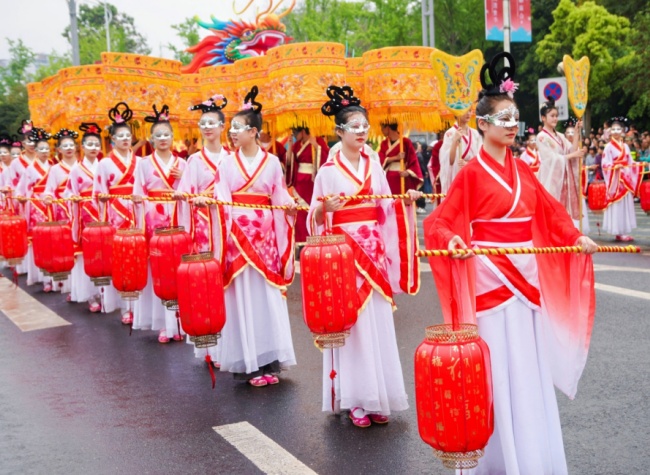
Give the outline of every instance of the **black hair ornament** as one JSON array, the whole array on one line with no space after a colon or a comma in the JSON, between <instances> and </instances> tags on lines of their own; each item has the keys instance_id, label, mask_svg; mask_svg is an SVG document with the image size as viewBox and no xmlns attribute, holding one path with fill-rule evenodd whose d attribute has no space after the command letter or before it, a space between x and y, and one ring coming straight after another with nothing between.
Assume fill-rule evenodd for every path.
<instances>
[{"instance_id":1,"label":"black hair ornament","mask_svg":"<svg viewBox=\"0 0 650 475\"><path fill-rule=\"evenodd\" d=\"M80 124L79 129L83 134L83 138L90 136L94 136L100 138L101 138L101 127L95 123L84 122Z\"/></svg>"},{"instance_id":2,"label":"black hair ornament","mask_svg":"<svg viewBox=\"0 0 650 475\"><path fill-rule=\"evenodd\" d=\"M10 148L13 146L12 139L9 135L3 134L4 135L0 135L0 147L3 147Z\"/></svg>"},{"instance_id":3,"label":"black hair ornament","mask_svg":"<svg viewBox=\"0 0 650 475\"><path fill-rule=\"evenodd\" d=\"M132 119L133 115L132 111L129 107L127 103L123 102L118 102L114 107L109 110L108 116L111 121L114 125L120 125L125 124Z\"/></svg>"},{"instance_id":4,"label":"black hair ornament","mask_svg":"<svg viewBox=\"0 0 650 475\"><path fill-rule=\"evenodd\" d=\"M253 86L250 91L245 97L243 106L241 110L252 110L256 114L260 114L262 110L262 104L256 101L257 96L259 91L257 86Z\"/></svg>"},{"instance_id":5,"label":"black hair ornament","mask_svg":"<svg viewBox=\"0 0 650 475\"><path fill-rule=\"evenodd\" d=\"M48 141L53 137L43 129L34 127L36 128L33 128L29 135L29 139L34 142L44 141Z\"/></svg>"},{"instance_id":6,"label":"black hair ornament","mask_svg":"<svg viewBox=\"0 0 650 475\"><path fill-rule=\"evenodd\" d=\"M20 127L17 131L18 134L22 135L26 135L26 136L30 134L34 128L32 121L28 119L24 120L23 120Z\"/></svg>"},{"instance_id":7,"label":"black hair ornament","mask_svg":"<svg viewBox=\"0 0 650 475\"><path fill-rule=\"evenodd\" d=\"M219 112L227 106L228 102L227 98L220 94L216 94L200 104L194 105L189 108L190 111L200 110L204 113L215 112ZM218 104L217 101L221 101L221 104Z\"/></svg>"},{"instance_id":8,"label":"black hair ornament","mask_svg":"<svg viewBox=\"0 0 650 475\"><path fill-rule=\"evenodd\" d=\"M78 138L79 134L75 131L66 128L62 128L55 134L54 134L53 138L57 140L61 140L67 138L69 138L75 140Z\"/></svg>"},{"instance_id":9,"label":"black hair ornament","mask_svg":"<svg viewBox=\"0 0 650 475\"><path fill-rule=\"evenodd\" d=\"M489 63L485 63L481 68L480 79L483 90L481 95L488 96L493 96L505 94L514 99L514 93L518 90L519 84L514 82L516 71L516 63L513 56L509 53L505 52L501 52L494 56ZM503 59L507 60L507 64L499 69L499 62ZM487 83L486 72L491 82Z\"/></svg>"},{"instance_id":10,"label":"black hair ornament","mask_svg":"<svg viewBox=\"0 0 650 475\"><path fill-rule=\"evenodd\" d=\"M623 116L615 116L617 117L613 117L608 121L610 122L610 126L614 124L615 122L621 124L626 132L629 129L627 117Z\"/></svg>"},{"instance_id":11,"label":"black hair ornament","mask_svg":"<svg viewBox=\"0 0 650 475\"><path fill-rule=\"evenodd\" d=\"M16 135L12 135L12 147L17 148L21 148L21 150L23 146L22 143Z\"/></svg>"},{"instance_id":12,"label":"black hair ornament","mask_svg":"<svg viewBox=\"0 0 650 475\"><path fill-rule=\"evenodd\" d=\"M323 105L321 109L324 116L336 116L341 111L348 107L355 106L360 106L361 102L359 98L355 97L353 89L349 86L340 87L332 85L327 88L326 92L330 100Z\"/></svg>"},{"instance_id":13,"label":"black hair ornament","mask_svg":"<svg viewBox=\"0 0 650 475\"><path fill-rule=\"evenodd\" d=\"M165 103L159 112L155 104L151 107L153 107L154 116L148 116L144 118L144 121L150 123L155 124L163 122L169 122L170 113L169 112L169 108Z\"/></svg>"}]
</instances>

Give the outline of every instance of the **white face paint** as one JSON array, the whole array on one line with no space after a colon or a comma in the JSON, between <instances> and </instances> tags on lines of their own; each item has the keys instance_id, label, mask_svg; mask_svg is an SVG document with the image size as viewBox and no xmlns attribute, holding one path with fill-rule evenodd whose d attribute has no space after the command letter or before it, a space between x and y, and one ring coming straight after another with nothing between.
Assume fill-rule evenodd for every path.
<instances>
[{"instance_id":1,"label":"white face paint","mask_svg":"<svg viewBox=\"0 0 650 475\"><path fill-rule=\"evenodd\" d=\"M76 147L74 143L64 143L66 144L62 144L59 148L63 151L74 150Z\"/></svg>"},{"instance_id":2,"label":"white face paint","mask_svg":"<svg viewBox=\"0 0 650 475\"><path fill-rule=\"evenodd\" d=\"M348 132L354 134L364 134L368 132L370 127L368 122L366 120L354 119L343 125L337 125L336 127L344 131L344 132Z\"/></svg>"},{"instance_id":3,"label":"white face paint","mask_svg":"<svg viewBox=\"0 0 650 475\"><path fill-rule=\"evenodd\" d=\"M129 132L121 132L113 136L114 139L119 140L124 140L129 139L129 141L132 137L132 134Z\"/></svg>"},{"instance_id":4,"label":"white face paint","mask_svg":"<svg viewBox=\"0 0 650 475\"><path fill-rule=\"evenodd\" d=\"M496 113L489 115L481 116L477 116L477 119L482 119L489 123L498 127L507 128L517 127L519 124L519 112L515 105L511 104L510 106Z\"/></svg>"},{"instance_id":5,"label":"white face paint","mask_svg":"<svg viewBox=\"0 0 650 475\"><path fill-rule=\"evenodd\" d=\"M99 142L97 141L90 140L83 143L84 150L85 149L90 151L95 150L101 150L101 146Z\"/></svg>"},{"instance_id":6,"label":"white face paint","mask_svg":"<svg viewBox=\"0 0 650 475\"><path fill-rule=\"evenodd\" d=\"M34 146L35 144L35 142L27 139L23 141L23 144L26 146Z\"/></svg>"},{"instance_id":7,"label":"white face paint","mask_svg":"<svg viewBox=\"0 0 650 475\"><path fill-rule=\"evenodd\" d=\"M10 154L10 152L5 150L0 150L0 157L5 158L9 156Z\"/></svg>"},{"instance_id":8,"label":"white face paint","mask_svg":"<svg viewBox=\"0 0 650 475\"><path fill-rule=\"evenodd\" d=\"M611 133L614 134L621 134L623 133L623 129L620 126L616 125L611 127Z\"/></svg>"},{"instance_id":9,"label":"white face paint","mask_svg":"<svg viewBox=\"0 0 650 475\"><path fill-rule=\"evenodd\" d=\"M173 135L171 133L167 132L161 132L153 135L153 138L156 140L167 140L171 139Z\"/></svg>"},{"instance_id":10,"label":"white face paint","mask_svg":"<svg viewBox=\"0 0 650 475\"><path fill-rule=\"evenodd\" d=\"M223 121L211 119L201 119L198 123L199 128L203 130L214 129L224 125Z\"/></svg>"},{"instance_id":11,"label":"white face paint","mask_svg":"<svg viewBox=\"0 0 650 475\"><path fill-rule=\"evenodd\" d=\"M20 153L14 152L15 153L11 153L12 158L15 159L16 159L20 157Z\"/></svg>"},{"instance_id":12,"label":"white face paint","mask_svg":"<svg viewBox=\"0 0 650 475\"><path fill-rule=\"evenodd\" d=\"M573 137L575 135L575 131L573 129L569 129L565 131L565 136L568 137Z\"/></svg>"},{"instance_id":13,"label":"white face paint","mask_svg":"<svg viewBox=\"0 0 650 475\"><path fill-rule=\"evenodd\" d=\"M250 125L244 124L234 119L231 123L231 127L229 131L231 134L235 134L253 129Z\"/></svg>"}]
</instances>

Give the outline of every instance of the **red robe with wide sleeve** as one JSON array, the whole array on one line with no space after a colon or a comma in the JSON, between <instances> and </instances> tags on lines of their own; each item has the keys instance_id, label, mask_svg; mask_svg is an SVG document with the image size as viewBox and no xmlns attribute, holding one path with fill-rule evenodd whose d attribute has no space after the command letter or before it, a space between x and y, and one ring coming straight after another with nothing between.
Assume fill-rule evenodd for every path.
<instances>
[{"instance_id":1,"label":"red robe with wide sleeve","mask_svg":"<svg viewBox=\"0 0 650 475\"><path fill-rule=\"evenodd\" d=\"M390 139L386 138L381 144L379 152L380 161L385 171L392 194L402 194L400 171L401 167L400 159L389 163L388 158L397 156L403 151L405 155L404 160L404 171L408 172L409 176L404 179L405 184L404 191L411 189L419 189L423 183L423 177L415 149L410 139L402 137L400 139L390 144ZM401 140L404 145L399 145Z\"/></svg>"}]
</instances>

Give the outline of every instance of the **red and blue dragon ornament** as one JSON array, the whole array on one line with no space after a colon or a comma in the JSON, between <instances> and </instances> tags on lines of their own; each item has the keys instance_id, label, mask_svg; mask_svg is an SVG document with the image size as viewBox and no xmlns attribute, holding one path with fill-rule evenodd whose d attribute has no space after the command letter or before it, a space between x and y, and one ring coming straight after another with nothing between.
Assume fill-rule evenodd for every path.
<instances>
[{"instance_id":1,"label":"red and blue dragon ornament","mask_svg":"<svg viewBox=\"0 0 650 475\"><path fill-rule=\"evenodd\" d=\"M205 38L196 45L189 48L186 51L195 55L189 65L182 68L183 73L196 73L201 67L230 64L240 59L264 55L270 49L287 43L293 39L286 35L286 27L280 20L292 11L297 0L293 0L288 9L279 14L274 13L284 0L280 0L276 5L274 0L270 0L268 8L262 12L258 12L254 23L237 20L221 21L212 16L210 22L197 21L201 27L209 30L213 33ZM251 6L254 0L250 0L244 9L235 13L240 16Z\"/></svg>"}]
</instances>

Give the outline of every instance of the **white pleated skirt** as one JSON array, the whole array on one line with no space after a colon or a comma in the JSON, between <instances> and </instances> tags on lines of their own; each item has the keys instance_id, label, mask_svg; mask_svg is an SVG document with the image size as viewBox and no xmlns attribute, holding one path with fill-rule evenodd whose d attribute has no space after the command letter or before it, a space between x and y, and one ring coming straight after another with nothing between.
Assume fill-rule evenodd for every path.
<instances>
[{"instance_id":1,"label":"white pleated skirt","mask_svg":"<svg viewBox=\"0 0 650 475\"><path fill-rule=\"evenodd\" d=\"M334 360L334 368L337 374L334 380L335 397L334 406L334 413L358 407L363 408L366 412L390 415L392 411L400 411L408 409L408 402L396 338L393 315L391 304L374 290L367 305L359 317L343 347L332 350L323 350L323 400L322 411L332 413L332 382L330 375L332 368L332 355Z\"/></svg>"},{"instance_id":2,"label":"white pleated skirt","mask_svg":"<svg viewBox=\"0 0 650 475\"><path fill-rule=\"evenodd\" d=\"M153 287L153 281L151 271L151 267L149 264L148 269L148 277L147 284L137 300L134 304L134 314L133 329L144 330L152 330L157 331L165 329L167 337L171 338L175 335L179 334L179 324L177 321L175 311L168 310L163 304L161 299L155 295ZM181 335L183 333L181 328Z\"/></svg>"},{"instance_id":3,"label":"white pleated skirt","mask_svg":"<svg viewBox=\"0 0 650 475\"><path fill-rule=\"evenodd\" d=\"M75 264L70 277L71 284L70 285L71 300L74 302L88 302L91 298L96 297L99 293L99 289L95 286L87 275L84 270L84 264L83 255L77 255L75 259Z\"/></svg>"},{"instance_id":4,"label":"white pleated skirt","mask_svg":"<svg viewBox=\"0 0 650 475\"><path fill-rule=\"evenodd\" d=\"M608 233L614 235L625 235L630 233L637 226L633 195L628 192L622 199L615 203L610 204L604 212L603 223L603 230Z\"/></svg>"},{"instance_id":5,"label":"white pleated skirt","mask_svg":"<svg viewBox=\"0 0 650 475\"><path fill-rule=\"evenodd\" d=\"M123 314L128 308L127 303L121 299L117 291L111 284L98 288L101 296L102 301L102 313L110 313L120 308Z\"/></svg>"},{"instance_id":6,"label":"white pleated skirt","mask_svg":"<svg viewBox=\"0 0 650 475\"><path fill-rule=\"evenodd\" d=\"M279 361L281 368L285 369L296 364L287 305L280 290L270 285L261 274L248 265L233 281L225 291L226 321L219 344L212 358L221 363L221 372L252 373L275 361Z\"/></svg>"},{"instance_id":7,"label":"white pleated skirt","mask_svg":"<svg viewBox=\"0 0 650 475\"><path fill-rule=\"evenodd\" d=\"M589 213L587 203L585 199L583 199L582 214L583 212L582 223L582 228L581 232L585 235L590 233ZM573 219L573 223L576 228L580 230L580 221Z\"/></svg>"},{"instance_id":8,"label":"white pleated skirt","mask_svg":"<svg viewBox=\"0 0 650 475\"><path fill-rule=\"evenodd\" d=\"M551 373L546 361L543 340L542 315L532 310L516 298L511 304L492 314L478 318L479 333L489 346L493 381L495 430L476 469L462 472L463 474L482 475L566 475L568 472L563 443L558 407Z\"/></svg>"},{"instance_id":9,"label":"white pleated skirt","mask_svg":"<svg viewBox=\"0 0 650 475\"><path fill-rule=\"evenodd\" d=\"M34 260L33 248L30 244L28 247L28 251L25 257L24 262L26 269L27 277L26 281L27 285L33 285L37 283L46 282L44 281L50 282L51 278L45 276L39 268L35 265Z\"/></svg>"}]
</instances>

